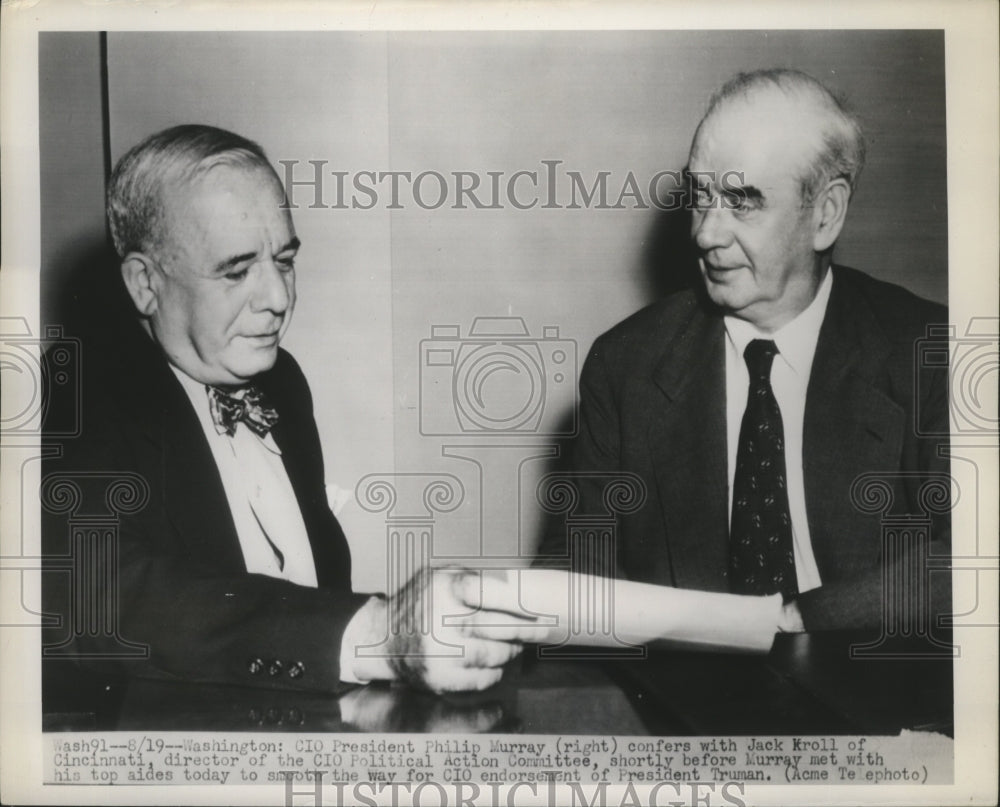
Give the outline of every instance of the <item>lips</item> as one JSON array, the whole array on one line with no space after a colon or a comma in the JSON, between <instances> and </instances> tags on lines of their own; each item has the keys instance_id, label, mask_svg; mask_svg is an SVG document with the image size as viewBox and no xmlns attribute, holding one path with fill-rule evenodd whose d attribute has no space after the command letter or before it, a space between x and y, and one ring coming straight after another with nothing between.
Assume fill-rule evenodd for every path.
<instances>
[{"instance_id":1,"label":"lips","mask_svg":"<svg viewBox=\"0 0 1000 807\"><path fill-rule=\"evenodd\" d=\"M702 258L700 261L703 269L709 272L718 273L724 273L734 271L743 268L742 265L736 265L728 266L715 264Z\"/></svg>"},{"instance_id":2,"label":"lips","mask_svg":"<svg viewBox=\"0 0 1000 807\"><path fill-rule=\"evenodd\" d=\"M277 342L279 335L279 331L268 332L268 333L248 335L245 338L259 342Z\"/></svg>"}]
</instances>

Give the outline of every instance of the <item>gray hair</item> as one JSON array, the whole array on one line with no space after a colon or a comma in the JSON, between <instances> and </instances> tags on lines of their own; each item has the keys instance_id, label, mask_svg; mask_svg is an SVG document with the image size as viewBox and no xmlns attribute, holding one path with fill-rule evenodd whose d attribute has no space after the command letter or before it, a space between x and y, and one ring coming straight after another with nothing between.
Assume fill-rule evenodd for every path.
<instances>
[{"instance_id":1,"label":"gray hair","mask_svg":"<svg viewBox=\"0 0 1000 807\"><path fill-rule=\"evenodd\" d=\"M807 172L800 180L802 200L806 204L811 203L824 185L834 179L845 179L853 194L865 161L866 147L861 125L843 101L819 81L806 73L796 70L779 68L740 73L723 85L711 98L703 123L724 103L736 97L748 98L754 91L775 87L787 95L803 98L814 103L822 114L821 127L822 145Z\"/></svg>"},{"instance_id":2,"label":"gray hair","mask_svg":"<svg viewBox=\"0 0 1000 807\"><path fill-rule=\"evenodd\" d=\"M133 251L148 251L160 248L165 207L163 197L164 190L187 182L218 165L265 169L278 179L262 148L257 143L226 130L200 124L184 124L155 133L131 149L118 161L109 180L106 198L106 209L110 231L116 252L121 258Z\"/></svg>"}]
</instances>

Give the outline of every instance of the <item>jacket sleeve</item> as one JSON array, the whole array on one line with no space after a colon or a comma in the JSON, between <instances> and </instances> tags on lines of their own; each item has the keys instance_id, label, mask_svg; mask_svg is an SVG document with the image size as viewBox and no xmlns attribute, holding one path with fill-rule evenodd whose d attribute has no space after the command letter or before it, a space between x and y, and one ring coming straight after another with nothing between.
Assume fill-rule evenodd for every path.
<instances>
[{"instance_id":1,"label":"jacket sleeve","mask_svg":"<svg viewBox=\"0 0 1000 807\"><path fill-rule=\"evenodd\" d=\"M906 408L907 422L899 468L887 471L895 480L893 512L917 516L908 540L901 536L890 546L885 535L872 536L883 543L878 563L798 596L797 601L806 631L846 628L884 628L894 632L927 634L943 626L952 610L951 567L951 481L948 449L950 428L947 368L918 368L919 379L906 375L906 389L914 391ZM928 524L926 533L921 532L920 522Z\"/></svg>"}]
</instances>

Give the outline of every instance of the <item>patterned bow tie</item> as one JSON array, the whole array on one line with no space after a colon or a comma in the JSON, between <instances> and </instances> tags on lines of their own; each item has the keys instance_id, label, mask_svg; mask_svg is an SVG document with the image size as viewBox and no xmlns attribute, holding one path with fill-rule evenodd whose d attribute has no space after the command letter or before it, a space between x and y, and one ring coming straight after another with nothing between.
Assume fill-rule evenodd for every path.
<instances>
[{"instance_id":1,"label":"patterned bow tie","mask_svg":"<svg viewBox=\"0 0 1000 807\"><path fill-rule=\"evenodd\" d=\"M267 400L262 391L253 385L231 393L212 387L208 387L209 406L212 417L218 431L233 437L238 423L242 422L257 435L263 439L279 420L278 413L267 404Z\"/></svg>"}]
</instances>

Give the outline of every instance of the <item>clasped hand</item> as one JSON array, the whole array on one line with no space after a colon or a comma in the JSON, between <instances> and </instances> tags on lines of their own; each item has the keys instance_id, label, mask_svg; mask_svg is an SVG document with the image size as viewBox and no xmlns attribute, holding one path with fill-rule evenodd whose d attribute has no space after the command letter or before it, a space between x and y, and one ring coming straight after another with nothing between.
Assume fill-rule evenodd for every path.
<instances>
[{"instance_id":1,"label":"clasped hand","mask_svg":"<svg viewBox=\"0 0 1000 807\"><path fill-rule=\"evenodd\" d=\"M486 689L501 680L504 666L521 652L522 643L509 637L529 635L535 620L518 615L517 602L504 603L486 610L480 606L480 573L457 568L431 569L426 567L417 571L401 589L389 598L373 598L358 613L345 634L345 645L354 647L351 673L361 681L382 680L400 680L436 692Z\"/></svg>"}]
</instances>

